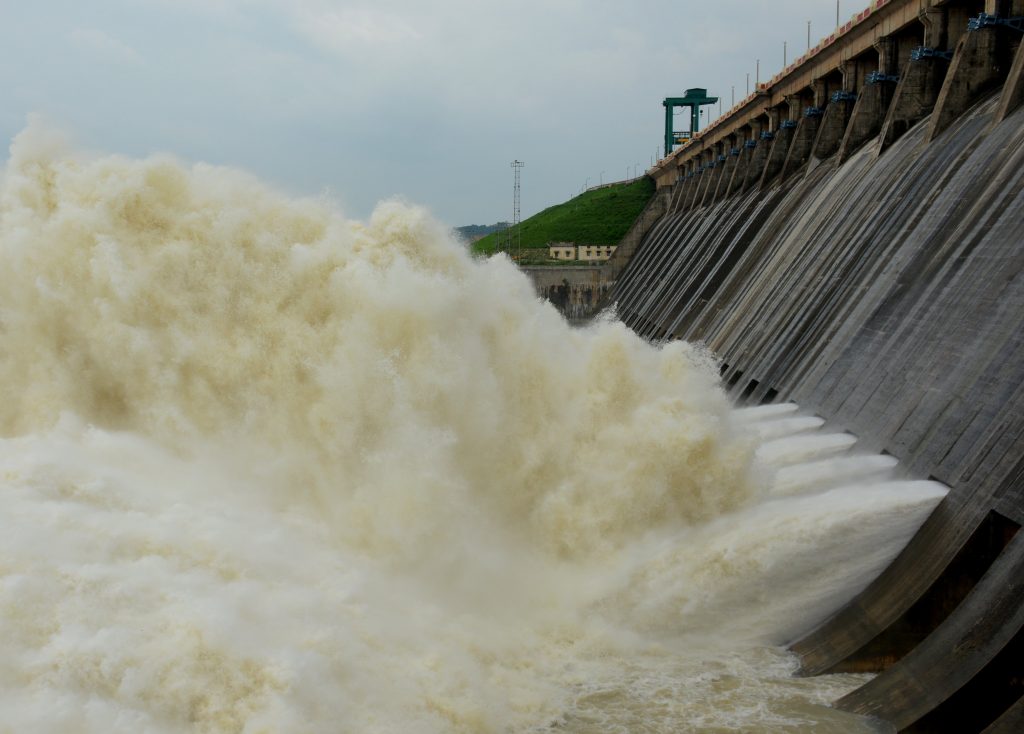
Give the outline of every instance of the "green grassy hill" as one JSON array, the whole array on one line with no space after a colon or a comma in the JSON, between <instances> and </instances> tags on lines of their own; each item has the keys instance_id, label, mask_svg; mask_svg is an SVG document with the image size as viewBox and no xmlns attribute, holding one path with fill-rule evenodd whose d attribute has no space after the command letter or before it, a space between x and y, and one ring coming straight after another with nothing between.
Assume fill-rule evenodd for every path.
<instances>
[{"instance_id":1,"label":"green grassy hill","mask_svg":"<svg viewBox=\"0 0 1024 734\"><path fill-rule=\"evenodd\" d=\"M574 242L580 244L617 244L653 195L655 187L653 179L645 177L635 182L588 191L564 203L550 207L520 223L521 246L525 249L546 248L549 242ZM493 253L502 231L485 237L472 244L473 251L484 254Z\"/></svg>"}]
</instances>

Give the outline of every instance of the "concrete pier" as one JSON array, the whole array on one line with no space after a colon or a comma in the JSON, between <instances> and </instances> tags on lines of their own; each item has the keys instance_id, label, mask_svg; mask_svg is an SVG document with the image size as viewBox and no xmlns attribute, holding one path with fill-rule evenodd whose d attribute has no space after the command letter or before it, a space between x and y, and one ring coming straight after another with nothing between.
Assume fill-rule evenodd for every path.
<instances>
[{"instance_id":1,"label":"concrete pier","mask_svg":"<svg viewBox=\"0 0 1024 734\"><path fill-rule=\"evenodd\" d=\"M772 146L773 140L762 136L772 135L767 131L763 131L758 138L750 160L744 174L742 183L739 189L740 193L747 192L753 187L759 184L762 174L765 169Z\"/></svg>"},{"instance_id":2,"label":"concrete pier","mask_svg":"<svg viewBox=\"0 0 1024 734\"><path fill-rule=\"evenodd\" d=\"M784 127L775 132L770 147L763 171L759 179L759 187L763 190L776 181L783 171L785 164L794 135L794 128Z\"/></svg>"},{"instance_id":3,"label":"concrete pier","mask_svg":"<svg viewBox=\"0 0 1024 734\"><path fill-rule=\"evenodd\" d=\"M865 84L859 94L839 148L839 163L845 162L848 158L868 141L876 137L880 131L893 95L893 83L886 81Z\"/></svg>"},{"instance_id":4,"label":"concrete pier","mask_svg":"<svg viewBox=\"0 0 1024 734\"><path fill-rule=\"evenodd\" d=\"M818 162L828 159L838 151L844 136L855 100L843 98L831 102L826 109L820 123L817 136L812 146L811 157ZM852 94L841 90L840 95Z\"/></svg>"},{"instance_id":5,"label":"concrete pier","mask_svg":"<svg viewBox=\"0 0 1024 734\"><path fill-rule=\"evenodd\" d=\"M909 61L904 68L884 123L882 127L881 149L887 148L910 128L932 112L935 105L949 66L950 61L939 56L933 56Z\"/></svg>"},{"instance_id":6,"label":"concrete pier","mask_svg":"<svg viewBox=\"0 0 1024 734\"><path fill-rule=\"evenodd\" d=\"M781 177L785 179L801 170L806 165L816 138L821 120L821 114L805 114L799 121L793 135L793 139L788 151L782 170ZM815 111L821 108L808 108Z\"/></svg>"},{"instance_id":7,"label":"concrete pier","mask_svg":"<svg viewBox=\"0 0 1024 734\"><path fill-rule=\"evenodd\" d=\"M1005 50L999 42L1002 35L999 28L991 27L965 33L959 40L952 59L946 80L938 97L929 127L928 138L932 140L983 95L1002 82L1008 72L1007 66L999 58L1005 54Z\"/></svg>"},{"instance_id":8,"label":"concrete pier","mask_svg":"<svg viewBox=\"0 0 1024 734\"><path fill-rule=\"evenodd\" d=\"M1024 101L1024 42L1018 46L1002 95L999 107L995 116L995 122L1000 122L1009 114L1019 108Z\"/></svg>"}]
</instances>

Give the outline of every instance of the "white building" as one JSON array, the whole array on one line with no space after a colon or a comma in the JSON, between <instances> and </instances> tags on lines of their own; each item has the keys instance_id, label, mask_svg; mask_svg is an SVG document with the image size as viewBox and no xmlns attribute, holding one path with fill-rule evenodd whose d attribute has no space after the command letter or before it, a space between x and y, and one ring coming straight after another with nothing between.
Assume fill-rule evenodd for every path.
<instances>
[{"instance_id":1,"label":"white building","mask_svg":"<svg viewBox=\"0 0 1024 734\"><path fill-rule=\"evenodd\" d=\"M569 242L553 242L548 244L549 257L555 260L570 261L599 262L609 260L617 247L613 245L579 245Z\"/></svg>"},{"instance_id":2,"label":"white building","mask_svg":"<svg viewBox=\"0 0 1024 734\"><path fill-rule=\"evenodd\" d=\"M551 259L572 261L576 259L576 247L574 243L568 242L554 242L548 244L549 256Z\"/></svg>"},{"instance_id":3,"label":"white building","mask_svg":"<svg viewBox=\"0 0 1024 734\"><path fill-rule=\"evenodd\" d=\"M581 261L606 261L611 257L617 247L613 245L577 245L577 259Z\"/></svg>"}]
</instances>

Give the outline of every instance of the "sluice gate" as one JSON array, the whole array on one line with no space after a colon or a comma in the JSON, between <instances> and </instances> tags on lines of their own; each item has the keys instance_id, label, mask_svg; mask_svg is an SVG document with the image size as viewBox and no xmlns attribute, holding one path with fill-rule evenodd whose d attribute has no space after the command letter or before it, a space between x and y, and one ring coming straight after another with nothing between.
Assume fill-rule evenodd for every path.
<instances>
[{"instance_id":1,"label":"sluice gate","mask_svg":"<svg viewBox=\"0 0 1024 734\"><path fill-rule=\"evenodd\" d=\"M856 436L870 449L895 455L911 475L938 479L953 489L898 559L859 597L819 629L792 644L807 675L838 671L879 671L871 682L836 703L843 709L880 717L901 731L1016 732L1024 730L1024 517L1024 45L1024 2L906 0L874 3L861 21L795 64L650 172L660 184L654 201L605 269L609 295L623 321L646 338L704 341L721 357L723 381L742 405L792 400Z\"/></svg>"}]
</instances>

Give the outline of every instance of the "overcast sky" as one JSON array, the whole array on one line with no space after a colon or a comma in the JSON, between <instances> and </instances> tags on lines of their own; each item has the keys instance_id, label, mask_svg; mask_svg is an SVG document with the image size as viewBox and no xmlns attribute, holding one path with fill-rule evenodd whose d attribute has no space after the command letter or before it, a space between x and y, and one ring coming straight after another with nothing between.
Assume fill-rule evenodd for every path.
<instances>
[{"instance_id":1,"label":"overcast sky","mask_svg":"<svg viewBox=\"0 0 1024 734\"><path fill-rule=\"evenodd\" d=\"M649 166L660 149L663 132L662 98L703 86L730 106L732 89L740 100L760 58L762 81L782 68L784 40L791 60L806 51L808 19L814 44L835 27L836 0L705 0L507 0L37 0L0 0L0 133L8 143L34 112L68 132L80 147L135 156L168 151L186 161L203 161L247 169L289 194L330 194L350 217L366 218L378 200L398 196L426 206L449 225L484 224L512 218L512 159L522 160L522 217L576 195L584 185L619 180ZM868 0L840 0L843 19L866 6Z\"/></svg>"}]
</instances>

